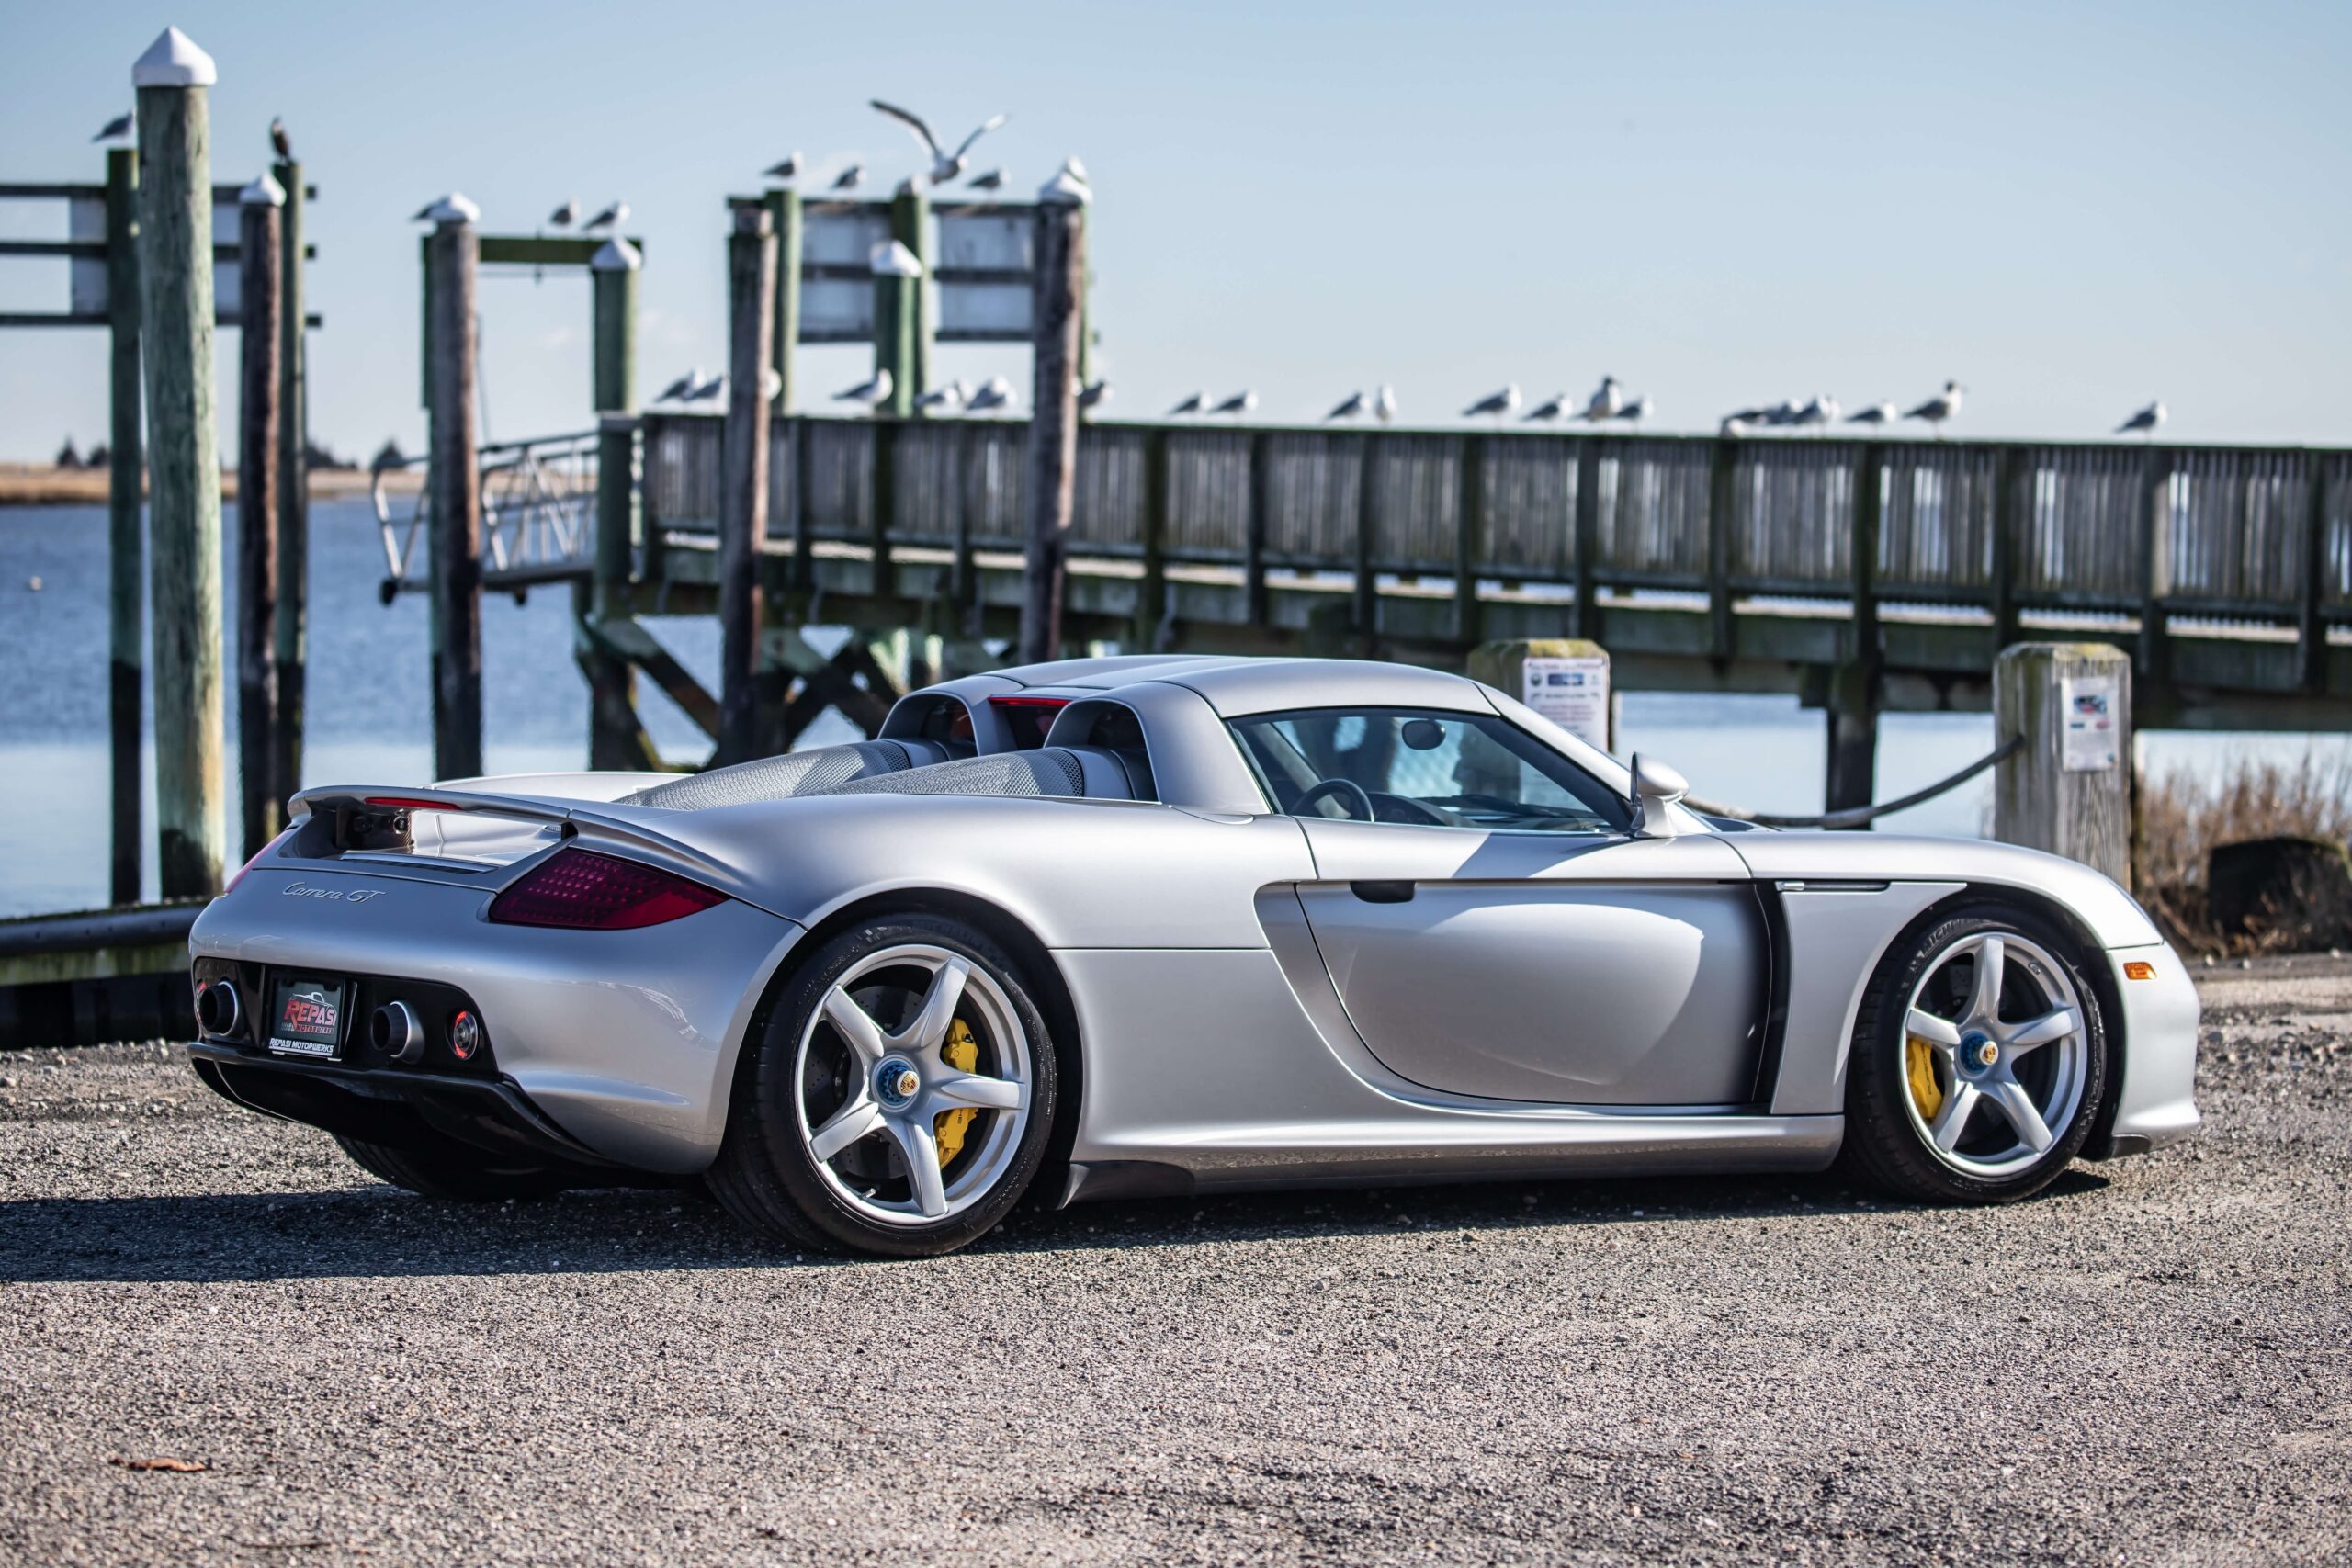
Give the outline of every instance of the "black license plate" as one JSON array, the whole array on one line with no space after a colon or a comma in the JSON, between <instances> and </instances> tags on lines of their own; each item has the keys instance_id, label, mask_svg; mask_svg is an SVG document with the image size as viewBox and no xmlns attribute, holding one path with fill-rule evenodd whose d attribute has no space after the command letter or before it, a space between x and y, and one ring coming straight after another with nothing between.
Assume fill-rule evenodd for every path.
<instances>
[{"instance_id":1,"label":"black license plate","mask_svg":"<svg viewBox=\"0 0 2352 1568\"><path fill-rule=\"evenodd\" d=\"M273 978L267 1048L276 1053L326 1059L337 1057L344 1032L345 982L288 974Z\"/></svg>"}]
</instances>

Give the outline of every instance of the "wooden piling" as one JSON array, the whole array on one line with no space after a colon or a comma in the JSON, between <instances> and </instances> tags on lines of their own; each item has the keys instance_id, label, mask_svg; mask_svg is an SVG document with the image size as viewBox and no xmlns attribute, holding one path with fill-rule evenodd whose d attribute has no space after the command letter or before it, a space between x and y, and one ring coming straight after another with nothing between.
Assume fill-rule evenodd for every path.
<instances>
[{"instance_id":1,"label":"wooden piling","mask_svg":"<svg viewBox=\"0 0 2352 1568\"><path fill-rule=\"evenodd\" d=\"M2000 763L1996 771L1994 836L2000 840L2066 855L2123 882L2131 875L2132 804L2132 658L2109 644L2020 643L2000 652L1993 672L1996 735L2023 737L2026 745Z\"/></svg>"},{"instance_id":2,"label":"wooden piling","mask_svg":"<svg viewBox=\"0 0 2352 1568\"><path fill-rule=\"evenodd\" d=\"M283 804L301 788L307 662L307 607L308 526L307 321L304 284L304 218L307 197L300 163L289 160L273 164L271 173L285 197L279 219L281 309L279 486L277 533L275 653L275 712L272 731L272 796Z\"/></svg>"},{"instance_id":3,"label":"wooden piling","mask_svg":"<svg viewBox=\"0 0 2352 1568\"><path fill-rule=\"evenodd\" d=\"M1025 479L1027 518L1020 645L1023 663L1058 658L1061 615L1066 585L1066 550L1072 516L1078 426L1076 400L1085 269L1085 199L1063 183L1042 190L1036 218L1033 304L1033 391Z\"/></svg>"},{"instance_id":4,"label":"wooden piling","mask_svg":"<svg viewBox=\"0 0 2352 1568\"><path fill-rule=\"evenodd\" d=\"M286 820L274 760L277 698L278 528L281 508L283 253L280 244L282 190L266 175L242 192L240 202L240 393L238 538L238 600L239 769L243 854L256 853Z\"/></svg>"},{"instance_id":5,"label":"wooden piling","mask_svg":"<svg viewBox=\"0 0 2352 1568\"><path fill-rule=\"evenodd\" d=\"M430 343L427 367L430 443L432 705L435 777L441 780L478 775L482 772L481 599L481 503L475 374L477 344L478 209L454 193L430 210L434 228L427 243Z\"/></svg>"},{"instance_id":6,"label":"wooden piling","mask_svg":"<svg viewBox=\"0 0 2352 1568\"><path fill-rule=\"evenodd\" d=\"M804 216L800 194L797 189L785 188L769 191L765 197L776 243L776 260L771 364L778 378L774 411L776 417L789 417L795 410L794 356L799 333L800 295Z\"/></svg>"},{"instance_id":7,"label":"wooden piling","mask_svg":"<svg viewBox=\"0 0 2352 1568\"><path fill-rule=\"evenodd\" d=\"M1478 592L1478 568L1484 550L1486 514L1486 475L1488 438L1474 434L1464 436L1460 446L1456 531L1454 545L1454 636L1459 642L1475 643L1481 637L1481 607Z\"/></svg>"},{"instance_id":8,"label":"wooden piling","mask_svg":"<svg viewBox=\"0 0 2352 1568\"><path fill-rule=\"evenodd\" d=\"M718 573L722 644L719 729L715 761L738 762L756 754L760 736L759 694L761 622L758 562L768 519L768 470L772 407L767 378L772 341L775 243L769 212L763 204L735 205L729 243L729 402L723 435Z\"/></svg>"},{"instance_id":9,"label":"wooden piling","mask_svg":"<svg viewBox=\"0 0 2352 1568\"><path fill-rule=\"evenodd\" d=\"M1377 515L1374 509L1377 477L1377 445L1374 436L1367 433L1358 438L1355 509L1353 530L1351 599L1350 620L1359 657L1376 658L1379 631L1376 561Z\"/></svg>"},{"instance_id":10,"label":"wooden piling","mask_svg":"<svg viewBox=\"0 0 2352 1568\"><path fill-rule=\"evenodd\" d=\"M1846 810L1871 804L1875 795L1875 757L1883 682L1875 571L1879 544L1884 457L1883 446L1866 444L1859 450L1854 469L1849 546L1851 615L1844 660L1832 674L1826 707L1826 811Z\"/></svg>"},{"instance_id":11,"label":"wooden piling","mask_svg":"<svg viewBox=\"0 0 2352 1568\"><path fill-rule=\"evenodd\" d=\"M219 446L214 392L214 290L210 254L212 220L208 89L218 78L212 61L177 28L167 28L133 69L141 159L139 241L141 339L148 415L158 849L161 893L165 899L216 895L221 885L226 840Z\"/></svg>"},{"instance_id":12,"label":"wooden piling","mask_svg":"<svg viewBox=\"0 0 2352 1568\"><path fill-rule=\"evenodd\" d=\"M109 512L108 528L109 572L110 902L120 905L140 901L142 852L143 723L141 703L145 654L146 592L143 514L145 468L141 412L141 304L137 247L138 151L119 147L107 152L107 275L110 351Z\"/></svg>"},{"instance_id":13,"label":"wooden piling","mask_svg":"<svg viewBox=\"0 0 2352 1568\"><path fill-rule=\"evenodd\" d=\"M1270 526L1270 473L1269 441L1263 430L1249 436L1247 453L1247 482L1243 547L1243 614L1245 622L1252 627L1262 627L1268 620L1267 549Z\"/></svg>"},{"instance_id":14,"label":"wooden piling","mask_svg":"<svg viewBox=\"0 0 2352 1568\"><path fill-rule=\"evenodd\" d=\"M591 257L593 338L593 401L598 416L598 460L594 570L582 617L594 626L628 615L634 535L638 434L635 414L636 308L641 254L617 234ZM645 755L641 725L636 721L634 667L592 637L583 639L586 671L591 691L590 767L600 770L641 767L653 759Z\"/></svg>"},{"instance_id":15,"label":"wooden piling","mask_svg":"<svg viewBox=\"0 0 2352 1568\"><path fill-rule=\"evenodd\" d=\"M1601 451L1599 438L1586 437L1577 442L1575 459L1577 479L1573 507L1572 569L1575 583L1575 602L1571 624L1577 637L1591 639L1601 636L1596 566L1599 551L1600 461Z\"/></svg>"},{"instance_id":16,"label":"wooden piling","mask_svg":"<svg viewBox=\"0 0 2352 1568\"><path fill-rule=\"evenodd\" d=\"M932 330L928 292L922 280L930 272L928 200L923 189L911 182L894 195L890 207L890 237L913 256L920 270L914 278L895 279L891 332L895 347L891 412L904 418L915 412L914 399L930 388L932 373Z\"/></svg>"}]
</instances>

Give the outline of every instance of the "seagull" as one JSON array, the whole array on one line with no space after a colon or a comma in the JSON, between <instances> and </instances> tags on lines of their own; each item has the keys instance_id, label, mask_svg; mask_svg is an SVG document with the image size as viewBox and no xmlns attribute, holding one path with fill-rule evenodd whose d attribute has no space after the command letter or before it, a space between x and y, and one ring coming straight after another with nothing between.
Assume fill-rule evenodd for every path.
<instances>
[{"instance_id":1,"label":"seagull","mask_svg":"<svg viewBox=\"0 0 2352 1568\"><path fill-rule=\"evenodd\" d=\"M780 181L791 181L800 174L802 165L801 154L797 150L762 172L765 179Z\"/></svg>"},{"instance_id":2,"label":"seagull","mask_svg":"<svg viewBox=\"0 0 2352 1568\"><path fill-rule=\"evenodd\" d=\"M1001 188L1005 182L1004 172L1000 166L972 176L967 183L969 188L992 191Z\"/></svg>"},{"instance_id":3,"label":"seagull","mask_svg":"<svg viewBox=\"0 0 2352 1568\"><path fill-rule=\"evenodd\" d=\"M679 400L688 404L714 401L723 397L729 385L729 378L722 372L705 379L698 380L682 394Z\"/></svg>"},{"instance_id":4,"label":"seagull","mask_svg":"<svg viewBox=\"0 0 2352 1568\"><path fill-rule=\"evenodd\" d=\"M1206 412L1208 399L1204 391L1195 390L1170 410L1170 418L1198 414Z\"/></svg>"},{"instance_id":5,"label":"seagull","mask_svg":"<svg viewBox=\"0 0 2352 1568\"><path fill-rule=\"evenodd\" d=\"M999 114L988 119L967 135L952 154L944 151L925 122L910 111L878 99L870 101L872 107L904 123L932 155L933 163L929 175L930 183L935 186L944 185L957 177L967 166L969 150L981 136L1005 124L1010 116Z\"/></svg>"},{"instance_id":6,"label":"seagull","mask_svg":"<svg viewBox=\"0 0 2352 1568\"><path fill-rule=\"evenodd\" d=\"M699 367L695 367L667 386L654 400L657 403L684 400L701 378L701 370Z\"/></svg>"},{"instance_id":7,"label":"seagull","mask_svg":"<svg viewBox=\"0 0 2352 1568\"><path fill-rule=\"evenodd\" d=\"M281 162L291 162L294 156L289 138L281 117L273 117L268 131L269 139L273 149Z\"/></svg>"},{"instance_id":8,"label":"seagull","mask_svg":"<svg viewBox=\"0 0 2352 1568\"><path fill-rule=\"evenodd\" d=\"M1611 417L1617 420L1632 423L1637 423L1650 416L1654 411L1653 400L1646 394L1643 394L1630 400Z\"/></svg>"},{"instance_id":9,"label":"seagull","mask_svg":"<svg viewBox=\"0 0 2352 1568\"><path fill-rule=\"evenodd\" d=\"M548 221L549 226L560 229L569 228L578 221L580 215L580 207L575 197L568 199L550 213Z\"/></svg>"},{"instance_id":10,"label":"seagull","mask_svg":"<svg viewBox=\"0 0 2352 1568\"><path fill-rule=\"evenodd\" d=\"M109 121L92 140L94 143L123 139L129 136L134 124L134 117L130 114L124 114Z\"/></svg>"},{"instance_id":11,"label":"seagull","mask_svg":"<svg viewBox=\"0 0 2352 1568\"><path fill-rule=\"evenodd\" d=\"M430 221L435 209L439 204L438 197L412 215L410 221L414 222Z\"/></svg>"},{"instance_id":12,"label":"seagull","mask_svg":"<svg viewBox=\"0 0 2352 1568\"><path fill-rule=\"evenodd\" d=\"M1930 423L1937 437L1940 438L1942 423L1959 412L1965 389L1955 380L1947 380L1941 393L1905 413L1905 419L1921 419Z\"/></svg>"},{"instance_id":13,"label":"seagull","mask_svg":"<svg viewBox=\"0 0 2352 1568\"><path fill-rule=\"evenodd\" d=\"M999 375L992 378L972 396L967 405L967 412L983 412L1011 409L1016 397L1012 384L1005 377Z\"/></svg>"},{"instance_id":14,"label":"seagull","mask_svg":"<svg viewBox=\"0 0 2352 1568\"><path fill-rule=\"evenodd\" d=\"M968 404L972 390L964 380L958 378L922 393L914 400L917 410L932 412L947 413L958 412Z\"/></svg>"},{"instance_id":15,"label":"seagull","mask_svg":"<svg viewBox=\"0 0 2352 1568\"><path fill-rule=\"evenodd\" d=\"M865 180L866 174L865 164L860 163L853 163L842 171L832 182L831 188L838 191L851 191L856 189Z\"/></svg>"},{"instance_id":16,"label":"seagull","mask_svg":"<svg viewBox=\"0 0 2352 1568\"><path fill-rule=\"evenodd\" d=\"M1397 412L1396 400L1392 386L1384 384L1377 389L1374 402L1374 411L1376 417L1383 423L1392 422Z\"/></svg>"},{"instance_id":17,"label":"seagull","mask_svg":"<svg viewBox=\"0 0 2352 1568\"><path fill-rule=\"evenodd\" d=\"M1897 415L1894 404L1883 401L1860 409L1847 417L1846 423L1860 423L1882 427L1894 421Z\"/></svg>"},{"instance_id":18,"label":"seagull","mask_svg":"<svg viewBox=\"0 0 2352 1568\"><path fill-rule=\"evenodd\" d=\"M1519 387L1514 383L1508 385L1502 389L1475 403L1464 411L1464 417L1492 415L1499 421L1506 418L1521 406L1521 397Z\"/></svg>"},{"instance_id":19,"label":"seagull","mask_svg":"<svg viewBox=\"0 0 2352 1568\"><path fill-rule=\"evenodd\" d=\"M2117 428L2116 434L2140 433L2150 438L2167 417L2167 412L2161 400L2156 400L2137 412Z\"/></svg>"},{"instance_id":20,"label":"seagull","mask_svg":"<svg viewBox=\"0 0 2352 1568\"><path fill-rule=\"evenodd\" d=\"M1360 418L1369 411L1372 400L1363 391L1358 390L1351 393L1324 416L1325 422Z\"/></svg>"},{"instance_id":21,"label":"seagull","mask_svg":"<svg viewBox=\"0 0 2352 1568\"><path fill-rule=\"evenodd\" d=\"M616 200L609 206L587 220L582 227L583 232L599 229L616 229L628 218L630 209L625 201Z\"/></svg>"},{"instance_id":22,"label":"seagull","mask_svg":"<svg viewBox=\"0 0 2352 1568\"><path fill-rule=\"evenodd\" d=\"M1598 422L1614 417L1623 406L1623 394L1619 384L1613 377L1605 375L1585 407L1581 417L1588 422Z\"/></svg>"},{"instance_id":23,"label":"seagull","mask_svg":"<svg viewBox=\"0 0 2352 1568\"><path fill-rule=\"evenodd\" d=\"M1082 410L1091 410L1099 407L1109 400L1112 395L1111 386L1107 378L1100 378L1082 387L1077 395L1077 406Z\"/></svg>"},{"instance_id":24,"label":"seagull","mask_svg":"<svg viewBox=\"0 0 2352 1568\"><path fill-rule=\"evenodd\" d=\"M877 408L889 400L893 390L891 371L886 367L878 369L869 380L834 394L834 400L864 403L870 409Z\"/></svg>"},{"instance_id":25,"label":"seagull","mask_svg":"<svg viewBox=\"0 0 2352 1568\"><path fill-rule=\"evenodd\" d=\"M1569 405L1569 395L1563 391L1544 400L1527 412L1522 418L1522 423L1557 423L1567 416Z\"/></svg>"},{"instance_id":26,"label":"seagull","mask_svg":"<svg viewBox=\"0 0 2352 1568\"><path fill-rule=\"evenodd\" d=\"M1800 427L1825 425L1837 420L1839 412L1839 406L1835 398L1826 394L1817 394L1796 411L1788 423Z\"/></svg>"},{"instance_id":27,"label":"seagull","mask_svg":"<svg viewBox=\"0 0 2352 1568\"><path fill-rule=\"evenodd\" d=\"M1058 172L1068 175L1082 184L1091 184L1091 180L1083 164L1077 156L1073 155L1065 159Z\"/></svg>"},{"instance_id":28,"label":"seagull","mask_svg":"<svg viewBox=\"0 0 2352 1568\"><path fill-rule=\"evenodd\" d=\"M1254 412L1258 405L1258 397L1253 389L1246 389L1219 402L1207 412L1213 414L1233 414L1238 417Z\"/></svg>"},{"instance_id":29,"label":"seagull","mask_svg":"<svg viewBox=\"0 0 2352 1568\"><path fill-rule=\"evenodd\" d=\"M1793 405L1785 401L1777 405L1743 408L1725 415L1721 422L1721 431L1726 434L1739 434L1751 428L1770 426L1785 423L1793 412Z\"/></svg>"}]
</instances>

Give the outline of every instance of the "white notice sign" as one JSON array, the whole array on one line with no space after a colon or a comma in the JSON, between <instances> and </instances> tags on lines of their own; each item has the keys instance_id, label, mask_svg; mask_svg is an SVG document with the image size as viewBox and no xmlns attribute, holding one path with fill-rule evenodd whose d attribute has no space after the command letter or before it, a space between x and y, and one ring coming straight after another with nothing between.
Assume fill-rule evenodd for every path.
<instances>
[{"instance_id":1,"label":"white notice sign","mask_svg":"<svg viewBox=\"0 0 2352 1568\"><path fill-rule=\"evenodd\" d=\"M2117 711L2120 699L2118 678L2111 676L2062 677L2060 683L2063 729L2062 770L2068 772L2112 771L2119 763L2120 715Z\"/></svg>"},{"instance_id":2,"label":"white notice sign","mask_svg":"<svg viewBox=\"0 0 2352 1568\"><path fill-rule=\"evenodd\" d=\"M1608 750L1611 697L1609 660L1604 656L1530 656L1523 660L1522 700L1527 705L1595 748Z\"/></svg>"}]
</instances>

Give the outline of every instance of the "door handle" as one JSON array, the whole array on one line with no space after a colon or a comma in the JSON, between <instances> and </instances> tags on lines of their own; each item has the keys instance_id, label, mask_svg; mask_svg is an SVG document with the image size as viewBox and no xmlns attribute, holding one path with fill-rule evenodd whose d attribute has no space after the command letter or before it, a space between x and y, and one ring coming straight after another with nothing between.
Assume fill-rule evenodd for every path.
<instances>
[{"instance_id":1,"label":"door handle","mask_svg":"<svg viewBox=\"0 0 2352 1568\"><path fill-rule=\"evenodd\" d=\"M1415 896L1415 884L1408 880L1355 880L1349 884L1354 896L1364 902L1377 904L1396 904L1411 901Z\"/></svg>"}]
</instances>

